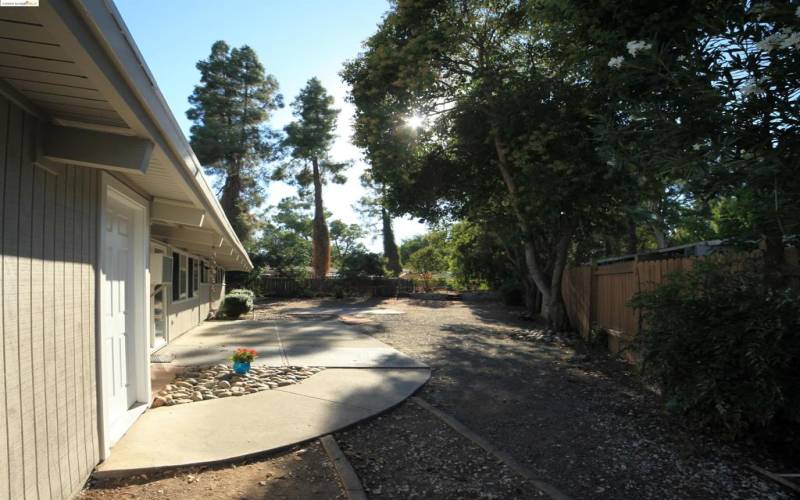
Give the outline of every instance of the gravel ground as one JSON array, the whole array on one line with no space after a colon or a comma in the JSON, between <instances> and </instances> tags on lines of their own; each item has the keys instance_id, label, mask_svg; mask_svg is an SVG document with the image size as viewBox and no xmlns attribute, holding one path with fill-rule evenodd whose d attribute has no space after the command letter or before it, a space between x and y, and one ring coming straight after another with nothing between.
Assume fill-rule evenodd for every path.
<instances>
[{"instance_id":1,"label":"gravel ground","mask_svg":"<svg viewBox=\"0 0 800 500\"><path fill-rule=\"evenodd\" d=\"M400 299L359 303L328 301L288 301L267 306L273 315L341 306L348 316L358 316L359 309L375 305L400 310L405 314L370 316L371 322L358 326L374 337L433 367L432 379L418 394L435 406L447 412L530 468L537 476L574 498L792 498L787 491L747 469L751 462L776 471L778 465L685 429L677 420L663 414L654 395L644 389L628 371L629 367L602 352L588 350L579 342L539 335L535 323L518 320L520 311L495 304ZM340 435L360 477L375 498L411 498L417 492L419 498L464 497L507 498L533 496L520 478L513 477L495 462L423 410L408 404L382 418L366 423Z\"/></svg>"},{"instance_id":2,"label":"gravel ground","mask_svg":"<svg viewBox=\"0 0 800 500\"><path fill-rule=\"evenodd\" d=\"M346 499L333 466L319 443L315 441L304 448L298 448L266 459L242 461L232 464L210 467L177 469L150 475L144 475L116 480L91 481L77 498L90 500L128 498L143 499L206 499L210 500L255 499L284 499L288 500L325 499Z\"/></svg>"},{"instance_id":3,"label":"gravel ground","mask_svg":"<svg viewBox=\"0 0 800 500\"><path fill-rule=\"evenodd\" d=\"M535 487L515 474L495 458L453 430L443 422L415 404L407 401L392 412L337 434L336 439L358 474L369 497L374 499L492 499L535 498L543 496Z\"/></svg>"}]
</instances>

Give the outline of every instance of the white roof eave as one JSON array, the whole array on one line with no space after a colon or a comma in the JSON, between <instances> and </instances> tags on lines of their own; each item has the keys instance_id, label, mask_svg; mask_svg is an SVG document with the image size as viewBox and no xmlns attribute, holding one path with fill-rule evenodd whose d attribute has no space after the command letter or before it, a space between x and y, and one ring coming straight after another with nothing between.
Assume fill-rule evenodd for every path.
<instances>
[{"instance_id":1,"label":"white roof eave","mask_svg":"<svg viewBox=\"0 0 800 500\"><path fill-rule=\"evenodd\" d=\"M239 270L249 271L254 267L205 178L202 167L157 86L119 12L110 0L50 0L43 6L46 10L43 14L51 19L59 19L59 31L68 35L73 47L81 46L88 71L102 72L108 61L113 64L116 74L99 77L115 95L112 104L128 107L121 115L132 118L132 125L141 133L149 136L176 168L221 232L223 237L238 255ZM85 26L80 27L73 25L79 17ZM106 60L100 60L98 53L101 49ZM123 82L126 87L123 92L119 87ZM94 36L94 40L90 40L87 32Z\"/></svg>"}]
</instances>

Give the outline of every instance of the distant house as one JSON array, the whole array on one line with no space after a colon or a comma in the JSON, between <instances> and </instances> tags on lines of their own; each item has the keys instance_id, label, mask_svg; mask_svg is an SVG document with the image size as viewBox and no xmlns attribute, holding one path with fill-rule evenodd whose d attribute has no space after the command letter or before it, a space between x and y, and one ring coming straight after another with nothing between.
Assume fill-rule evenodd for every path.
<instances>
[{"instance_id":1,"label":"distant house","mask_svg":"<svg viewBox=\"0 0 800 500\"><path fill-rule=\"evenodd\" d=\"M77 492L96 464L101 461L151 401L149 369L150 352L200 323L218 304L224 290L225 270L251 270L251 262L203 177L201 167L168 108L116 8L109 0L41 0L39 7L0 7L0 212L2 216L0 278L3 290L0 312L0 499L68 497Z\"/></svg>"}]
</instances>

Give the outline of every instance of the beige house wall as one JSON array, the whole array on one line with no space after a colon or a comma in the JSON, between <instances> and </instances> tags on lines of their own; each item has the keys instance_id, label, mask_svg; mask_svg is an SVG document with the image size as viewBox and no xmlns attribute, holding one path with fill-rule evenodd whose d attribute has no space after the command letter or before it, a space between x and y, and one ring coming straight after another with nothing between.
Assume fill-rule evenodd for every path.
<instances>
[{"instance_id":1,"label":"beige house wall","mask_svg":"<svg viewBox=\"0 0 800 500\"><path fill-rule=\"evenodd\" d=\"M171 285L168 289L167 316L169 323L169 342L173 341L180 336L200 324L218 310L224 293L224 283L211 283L215 279L213 268L209 273L209 283L200 283L196 296L178 301L172 301Z\"/></svg>"},{"instance_id":2,"label":"beige house wall","mask_svg":"<svg viewBox=\"0 0 800 500\"><path fill-rule=\"evenodd\" d=\"M32 164L39 122L0 96L0 162L3 166L0 178L1 245L0 282L2 293L0 310L0 499L69 497L80 489L99 459L95 341L95 323L98 199L98 171L88 168L55 166L44 169Z\"/></svg>"},{"instance_id":3,"label":"beige house wall","mask_svg":"<svg viewBox=\"0 0 800 500\"><path fill-rule=\"evenodd\" d=\"M100 459L96 341L100 170L85 167L33 164L40 126L36 118L0 96L0 221L0 286L3 290L0 299L0 499L71 497L79 491ZM199 324L220 306L225 284L201 283L195 297L172 304L170 292L166 297L171 341ZM209 282L216 278L213 270L208 275Z\"/></svg>"}]
</instances>

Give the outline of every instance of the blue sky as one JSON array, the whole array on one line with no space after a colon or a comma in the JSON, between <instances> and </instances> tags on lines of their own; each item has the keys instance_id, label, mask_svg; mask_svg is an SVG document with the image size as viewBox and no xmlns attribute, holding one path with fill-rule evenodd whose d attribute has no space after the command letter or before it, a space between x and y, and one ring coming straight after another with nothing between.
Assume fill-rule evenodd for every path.
<instances>
[{"instance_id":1,"label":"blue sky","mask_svg":"<svg viewBox=\"0 0 800 500\"><path fill-rule=\"evenodd\" d=\"M190 123L184 115L189 106L187 99L200 78L195 63L207 57L214 41L224 40L231 46L249 45L256 51L266 70L277 78L286 103L290 103L308 79L316 75L336 100L336 106L341 109L337 138L331 155L338 160L356 160L354 167L348 172L349 182L343 186L327 185L324 192L326 207L338 218L350 223L360 222L351 205L364 194L358 179L364 167L359 150L350 143L352 107L343 101L347 90L338 75L343 62L356 56L363 41L373 33L389 5L383 0L229 0L223 2L206 0L116 0L116 4L166 99L188 138ZM395 231L399 241L425 231L424 226L412 220L396 219ZM274 205L283 197L295 194L294 188L281 183L270 183L267 203ZM288 106L273 115L270 125L280 129L292 119ZM364 241L372 250L380 250L380 239Z\"/></svg>"}]
</instances>

